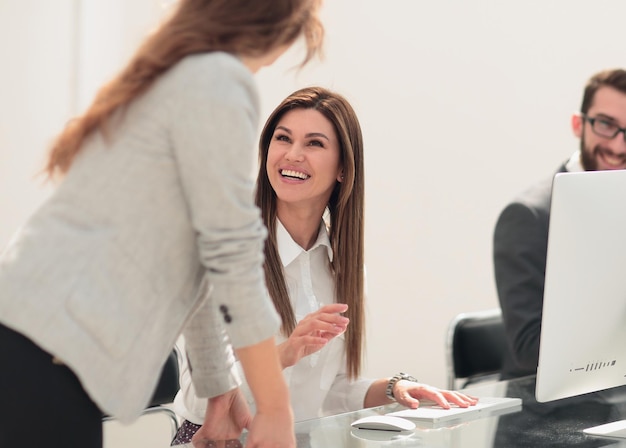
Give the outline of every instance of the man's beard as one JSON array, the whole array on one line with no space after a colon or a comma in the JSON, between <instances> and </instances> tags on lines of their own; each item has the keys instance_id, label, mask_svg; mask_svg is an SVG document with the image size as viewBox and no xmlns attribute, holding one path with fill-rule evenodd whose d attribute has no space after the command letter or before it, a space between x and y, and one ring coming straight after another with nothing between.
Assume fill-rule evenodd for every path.
<instances>
[{"instance_id":1,"label":"man's beard","mask_svg":"<svg viewBox=\"0 0 626 448\"><path fill-rule=\"evenodd\" d=\"M580 140L580 144L581 162L582 166L585 171L598 171L598 163L597 159L601 157L601 153L605 153L612 154L612 151L599 145L599 144L591 149L587 148L584 143L585 139L583 134ZM622 163L626 161L626 157L622 157Z\"/></svg>"},{"instance_id":2,"label":"man's beard","mask_svg":"<svg viewBox=\"0 0 626 448\"><path fill-rule=\"evenodd\" d=\"M597 145L591 150L587 149L584 142L584 134L580 140L580 145L581 163L585 171L597 171L598 167L597 159L599 150L599 146Z\"/></svg>"}]
</instances>

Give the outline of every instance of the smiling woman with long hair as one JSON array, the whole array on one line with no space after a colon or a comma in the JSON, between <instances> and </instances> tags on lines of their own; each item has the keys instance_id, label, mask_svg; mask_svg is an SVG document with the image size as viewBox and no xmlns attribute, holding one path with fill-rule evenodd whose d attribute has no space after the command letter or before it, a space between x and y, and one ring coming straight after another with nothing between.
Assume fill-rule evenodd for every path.
<instances>
[{"instance_id":1,"label":"smiling woman with long hair","mask_svg":"<svg viewBox=\"0 0 626 448\"><path fill-rule=\"evenodd\" d=\"M458 392L440 390L418 382L408 376L368 379L360 376L364 345L365 324L364 263L364 169L362 132L355 111L343 95L320 87L307 87L292 93L272 112L262 131L259 144L259 168L256 187L256 200L269 233L265 246L265 276L270 295L283 323L277 337L280 363L290 391L291 403L297 421L391 403L392 399L410 407L417 407L418 399L427 398L445 407L451 402L461 406L475 404L474 399ZM184 420L174 443L200 442L208 438L207 422L202 426L206 401L195 395L188 363L184 362L181 371L181 390L175 398L174 409ZM247 393L250 406L255 406L254 397Z\"/></svg>"}]
</instances>

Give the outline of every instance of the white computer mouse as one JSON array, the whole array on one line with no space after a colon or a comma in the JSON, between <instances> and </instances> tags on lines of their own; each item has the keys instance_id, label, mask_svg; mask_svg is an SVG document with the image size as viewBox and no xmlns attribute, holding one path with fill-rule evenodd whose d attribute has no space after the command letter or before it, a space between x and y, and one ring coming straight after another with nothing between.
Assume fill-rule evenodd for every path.
<instances>
[{"instance_id":1,"label":"white computer mouse","mask_svg":"<svg viewBox=\"0 0 626 448\"><path fill-rule=\"evenodd\" d=\"M375 415L369 416L356 420L350 425L359 429L382 430L389 431L409 431L415 429L416 425L412 421L399 417L384 415Z\"/></svg>"}]
</instances>

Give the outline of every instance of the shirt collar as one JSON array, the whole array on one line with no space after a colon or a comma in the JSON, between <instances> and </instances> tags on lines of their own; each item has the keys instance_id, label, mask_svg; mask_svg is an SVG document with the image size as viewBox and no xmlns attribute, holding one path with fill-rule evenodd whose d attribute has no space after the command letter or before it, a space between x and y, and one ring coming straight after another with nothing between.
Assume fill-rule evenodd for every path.
<instances>
[{"instance_id":1,"label":"shirt collar","mask_svg":"<svg viewBox=\"0 0 626 448\"><path fill-rule=\"evenodd\" d=\"M582 167L580 149L573 154L567 162L566 165L566 170L569 172L580 172L584 171L584 168Z\"/></svg>"},{"instance_id":2,"label":"shirt collar","mask_svg":"<svg viewBox=\"0 0 626 448\"><path fill-rule=\"evenodd\" d=\"M287 266L302 253L306 251L294 241L294 240L277 217L276 235L278 250L283 266ZM317 238L315 242L309 251L310 252L320 246L326 246L329 260L333 260L333 254L326 226L323 220L321 220Z\"/></svg>"}]
</instances>

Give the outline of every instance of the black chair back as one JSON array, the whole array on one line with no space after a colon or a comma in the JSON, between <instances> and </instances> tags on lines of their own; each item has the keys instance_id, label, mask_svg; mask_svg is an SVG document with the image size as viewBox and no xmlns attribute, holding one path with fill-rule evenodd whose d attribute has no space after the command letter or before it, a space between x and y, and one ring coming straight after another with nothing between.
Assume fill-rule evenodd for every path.
<instances>
[{"instance_id":1,"label":"black chair back","mask_svg":"<svg viewBox=\"0 0 626 448\"><path fill-rule=\"evenodd\" d=\"M164 414L170 422L171 430L171 437L170 441L175 437L179 427L177 416L171 408L166 405L172 403L179 389L179 355L179 349L175 346L164 364L155 390L147 408L142 412L142 416L158 413ZM107 415L103 415L103 423L114 419Z\"/></svg>"},{"instance_id":2,"label":"black chair back","mask_svg":"<svg viewBox=\"0 0 626 448\"><path fill-rule=\"evenodd\" d=\"M450 324L448 341L449 369L449 385L451 389L456 388L456 379L466 379L463 387L499 373L501 371L503 357L506 346L504 327L500 309L460 314Z\"/></svg>"},{"instance_id":3,"label":"black chair back","mask_svg":"<svg viewBox=\"0 0 626 448\"><path fill-rule=\"evenodd\" d=\"M165 404L173 402L174 398L180 387L179 380L179 371L178 354L174 349L168 357L164 365L155 390L150 402L149 407Z\"/></svg>"}]
</instances>

